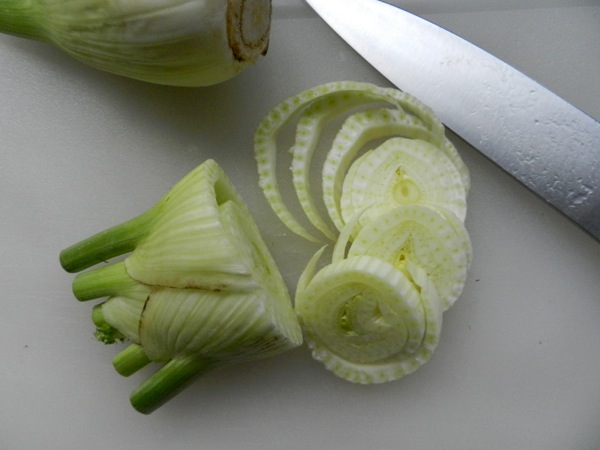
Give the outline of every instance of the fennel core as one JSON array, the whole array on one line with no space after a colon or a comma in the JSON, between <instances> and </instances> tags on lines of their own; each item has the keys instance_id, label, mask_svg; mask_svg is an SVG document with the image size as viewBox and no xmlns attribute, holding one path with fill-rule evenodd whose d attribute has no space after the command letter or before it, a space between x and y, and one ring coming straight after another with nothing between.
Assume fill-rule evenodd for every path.
<instances>
[{"instance_id":1,"label":"fennel core","mask_svg":"<svg viewBox=\"0 0 600 450\"><path fill-rule=\"evenodd\" d=\"M271 0L147 0L133 2L126 0L78 0L74 1L54 0L0 0L0 32L42 41L58 47L72 57L100 70L152 83L179 86L207 86L223 82L237 75L266 54L269 41L272 9Z\"/></svg>"},{"instance_id":2,"label":"fennel core","mask_svg":"<svg viewBox=\"0 0 600 450\"><path fill-rule=\"evenodd\" d=\"M72 284L75 297L82 301L109 297L93 308L92 317L98 339L106 344L125 339L131 344L114 357L113 364L118 374L129 376L152 362L163 365L131 394L130 400L135 409L143 413L150 413L207 372L223 366L272 356L302 344L302 334L285 284L250 213L242 199L216 162L209 159L177 183L156 205L137 217L88 238L62 251L60 255L61 265L70 272L78 272ZM128 252L124 259L84 271L94 265Z\"/></svg>"}]
</instances>

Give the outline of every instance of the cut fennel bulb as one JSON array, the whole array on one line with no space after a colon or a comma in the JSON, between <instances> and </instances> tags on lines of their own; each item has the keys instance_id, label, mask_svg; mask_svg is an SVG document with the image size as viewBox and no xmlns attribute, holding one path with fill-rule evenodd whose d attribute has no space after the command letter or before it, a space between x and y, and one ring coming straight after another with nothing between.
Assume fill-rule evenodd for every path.
<instances>
[{"instance_id":1,"label":"cut fennel bulb","mask_svg":"<svg viewBox=\"0 0 600 450\"><path fill-rule=\"evenodd\" d=\"M306 341L315 358L340 377L356 383L375 383L393 380L413 372L431 358L440 338L443 312L453 305L462 292L472 260L472 247L464 222L467 212L467 197L470 187L469 172L453 144L447 139L443 126L431 109L407 93L366 83L343 81L318 86L295 95L275 106L260 123L255 134L255 151L261 188L273 211L290 230L314 242L328 239L335 242L330 263L319 269L317 265L326 248L322 247L308 263L296 287L295 307ZM298 200L295 208L283 197L278 178L278 161L286 128L292 132L291 160L292 184ZM318 159L315 154L324 147L325 153L322 166L320 191L311 185L311 163ZM305 220L300 219L295 211L303 211Z\"/></svg>"},{"instance_id":2,"label":"cut fennel bulb","mask_svg":"<svg viewBox=\"0 0 600 450\"><path fill-rule=\"evenodd\" d=\"M267 52L271 22L271 0L118 0L114 1L98 0L0 0L0 32L41 40L60 48L71 56L95 68L136 79L159 84L183 86L205 86L220 83L240 73Z\"/></svg>"},{"instance_id":3,"label":"cut fennel bulb","mask_svg":"<svg viewBox=\"0 0 600 450\"><path fill-rule=\"evenodd\" d=\"M216 162L208 160L182 179L152 208L139 216L80 242L62 251L60 257L62 266L70 272L79 271L118 255L131 252L124 260L79 273L73 280L73 292L80 301L108 297L106 301L94 307L92 316L98 338L107 344L124 338L131 341L131 345L117 355L113 362L117 371L124 375L130 375L151 362L165 364L131 394L131 403L142 413L151 412L204 373L225 365L271 356L302 344L301 330L285 284L250 213L239 194Z\"/></svg>"}]
</instances>

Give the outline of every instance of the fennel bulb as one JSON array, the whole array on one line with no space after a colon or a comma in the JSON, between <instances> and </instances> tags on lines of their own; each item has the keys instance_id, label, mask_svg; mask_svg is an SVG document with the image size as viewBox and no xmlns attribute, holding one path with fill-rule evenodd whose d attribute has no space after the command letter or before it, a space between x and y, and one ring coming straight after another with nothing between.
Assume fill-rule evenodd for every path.
<instances>
[{"instance_id":1,"label":"fennel bulb","mask_svg":"<svg viewBox=\"0 0 600 450\"><path fill-rule=\"evenodd\" d=\"M205 86L220 83L238 74L267 52L271 19L271 0L13 0L0 0L0 32L36 39L55 45L76 59L101 70L153 83L180 86Z\"/></svg>"},{"instance_id":2,"label":"fennel bulb","mask_svg":"<svg viewBox=\"0 0 600 450\"><path fill-rule=\"evenodd\" d=\"M272 356L302 344L301 331L285 284L250 213L239 194L215 161L209 159L182 179L153 207L139 216L84 240L62 251L60 257L61 264L68 272L77 272L121 254L130 253L125 259L77 274L73 281L73 292L80 301L108 297L106 301L93 308L92 316L98 339L106 343L128 339L132 343L113 359L114 368L122 375L131 375L151 362L164 365L131 394L131 403L140 412L149 414L200 376L220 366Z\"/></svg>"}]
</instances>

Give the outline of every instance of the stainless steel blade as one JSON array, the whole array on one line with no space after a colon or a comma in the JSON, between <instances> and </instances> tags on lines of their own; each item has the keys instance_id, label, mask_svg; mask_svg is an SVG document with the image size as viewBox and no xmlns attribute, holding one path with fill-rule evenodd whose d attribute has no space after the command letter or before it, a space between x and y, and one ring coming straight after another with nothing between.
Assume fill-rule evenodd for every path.
<instances>
[{"instance_id":1,"label":"stainless steel blade","mask_svg":"<svg viewBox=\"0 0 600 450\"><path fill-rule=\"evenodd\" d=\"M307 0L308 4L350 45L397 87L414 95L433 108L448 127L549 203L560 210L594 237L600 241L600 123L576 108L506 63L450 32L396 7L377 0Z\"/></svg>"}]
</instances>

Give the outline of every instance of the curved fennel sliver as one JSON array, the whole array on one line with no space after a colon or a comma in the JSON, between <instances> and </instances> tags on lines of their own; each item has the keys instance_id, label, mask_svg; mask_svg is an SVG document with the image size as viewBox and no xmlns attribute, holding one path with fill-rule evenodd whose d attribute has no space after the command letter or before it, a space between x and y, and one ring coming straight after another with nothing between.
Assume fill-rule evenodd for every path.
<instances>
[{"instance_id":1,"label":"curved fennel sliver","mask_svg":"<svg viewBox=\"0 0 600 450\"><path fill-rule=\"evenodd\" d=\"M358 213L346 223L340 232L334 246L332 254L332 264L346 258L349 245L356 233L362 216L368 208L364 208L366 209Z\"/></svg>"},{"instance_id":2,"label":"curved fennel sliver","mask_svg":"<svg viewBox=\"0 0 600 450\"><path fill-rule=\"evenodd\" d=\"M389 205L389 209L408 204L419 204L448 209L464 222L467 210L467 195L461 175L449 158L433 145L420 139L407 139L399 136L389 139L378 147L368 152L355 161L344 180L340 202L342 217L345 222L351 219L356 213L373 204Z\"/></svg>"},{"instance_id":3,"label":"curved fennel sliver","mask_svg":"<svg viewBox=\"0 0 600 450\"><path fill-rule=\"evenodd\" d=\"M303 210L312 225L325 235L329 240L335 240L335 234L319 212L314 200L310 184L310 168L314 152L320 140L323 128L329 120L344 112L369 101L369 97L361 91L349 93L343 91L338 93L332 93L314 101L307 106L300 116L297 123L294 143L292 149L293 160L291 165L292 179L296 194Z\"/></svg>"},{"instance_id":4,"label":"curved fennel sliver","mask_svg":"<svg viewBox=\"0 0 600 450\"><path fill-rule=\"evenodd\" d=\"M456 220L451 223L447 218L453 214L446 210L443 214L426 206L418 205L405 205L386 212L384 206L381 214L377 214L377 207L371 208L366 214L373 213L373 219L359 231L348 251L348 258L360 255L367 255L383 259L401 270L405 269L408 263L422 267L435 285L444 311L454 304L464 287L471 258L471 243L468 233L460 221Z\"/></svg>"},{"instance_id":5,"label":"curved fennel sliver","mask_svg":"<svg viewBox=\"0 0 600 450\"><path fill-rule=\"evenodd\" d=\"M383 260L368 256L354 256L326 266L317 273L302 291L297 294L296 309L304 329L306 342L312 350L313 357L339 376L349 381L362 384L379 383L395 380L416 370L430 359L439 340L442 323L442 311L435 287L419 266L411 266L410 271L402 272Z\"/></svg>"},{"instance_id":6,"label":"curved fennel sliver","mask_svg":"<svg viewBox=\"0 0 600 450\"><path fill-rule=\"evenodd\" d=\"M311 241L319 241L320 239L307 230L296 218L285 203L281 195L277 178L277 138L280 130L299 112L314 102L328 96L333 95L337 97L341 95L365 95L371 103L385 103L418 117L433 136L438 136L440 144L444 138L444 128L431 109L414 97L408 94L392 88L382 88L369 83L345 81L324 84L307 90L287 99L274 107L260 123L255 133L254 140L255 155L257 162L259 177L259 184L268 202L276 214L289 229Z\"/></svg>"}]
</instances>

